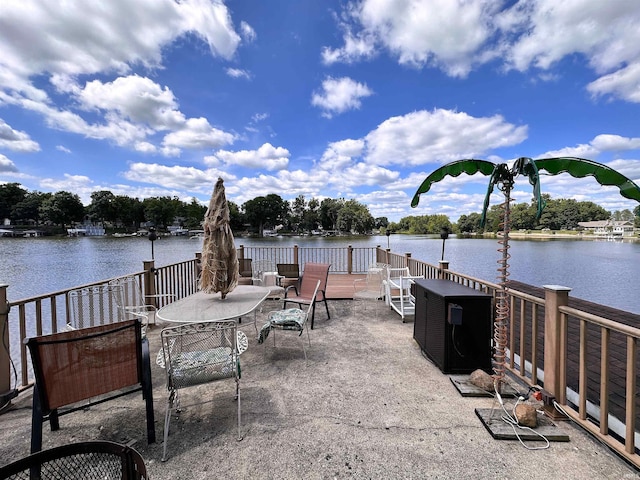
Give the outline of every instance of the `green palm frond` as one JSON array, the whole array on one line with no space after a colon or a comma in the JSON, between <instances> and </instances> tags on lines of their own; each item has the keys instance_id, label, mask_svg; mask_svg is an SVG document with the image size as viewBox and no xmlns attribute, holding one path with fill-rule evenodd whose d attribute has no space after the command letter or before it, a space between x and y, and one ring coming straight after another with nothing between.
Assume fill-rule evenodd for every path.
<instances>
[{"instance_id":1,"label":"green palm frond","mask_svg":"<svg viewBox=\"0 0 640 480\"><path fill-rule=\"evenodd\" d=\"M623 197L640 202L640 187L631 180L610 167L604 165L591 160L574 157L559 157L552 158L533 160L539 170L545 170L552 175L563 173L568 173L574 177L581 178L588 176L593 176L601 185L612 186L616 186L620 189L620 193Z\"/></svg>"},{"instance_id":2,"label":"green palm frond","mask_svg":"<svg viewBox=\"0 0 640 480\"><path fill-rule=\"evenodd\" d=\"M486 175L492 175L496 165L489 161L473 159L465 159L449 163L437 169L424 180L414 195L411 202L411 207L416 207L419 203L420 194L427 193L430 189L432 184L438 182L448 175L456 177L463 173L470 175L480 172Z\"/></svg>"}]
</instances>

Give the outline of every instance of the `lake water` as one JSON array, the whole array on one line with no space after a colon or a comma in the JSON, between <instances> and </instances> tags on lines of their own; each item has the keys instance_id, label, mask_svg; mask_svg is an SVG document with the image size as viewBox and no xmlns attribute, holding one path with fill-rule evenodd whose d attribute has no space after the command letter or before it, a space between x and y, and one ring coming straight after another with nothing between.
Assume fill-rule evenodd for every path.
<instances>
[{"instance_id":1,"label":"lake water","mask_svg":"<svg viewBox=\"0 0 640 480\"><path fill-rule=\"evenodd\" d=\"M537 286L555 284L570 287L572 296L635 313L640 315L640 243L634 242L552 239L547 241L511 239L510 278ZM0 238L0 283L8 284L8 298L12 301L142 270L142 261L151 259L151 242L146 238L81 237L77 238ZM411 253L413 258L437 265L441 257L442 239L424 236L392 235L389 239L385 236L363 237L275 237L262 239L236 238L236 245L254 246L258 245L332 247L350 245L357 247L375 246L390 247L393 253ZM445 244L445 260L450 261L450 270L497 283L499 253L497 240L491 239L461 239L450 237ZM154 242L154 255L157 267L191 259L201 250L202 240L183 237L164 237Z\"/></svg>"}]
</instances>

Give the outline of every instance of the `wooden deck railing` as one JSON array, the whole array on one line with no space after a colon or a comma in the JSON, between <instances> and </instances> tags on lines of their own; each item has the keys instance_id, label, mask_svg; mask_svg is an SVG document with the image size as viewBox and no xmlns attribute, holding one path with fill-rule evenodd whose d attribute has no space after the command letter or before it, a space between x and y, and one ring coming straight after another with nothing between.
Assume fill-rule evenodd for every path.
<instances>
[{"instance_id":1,"label":"wooden deck railing","mask_svg":"<svg viewBox=\"0 0 640 480\"><path fill-rule=\"evenodd\" d=\"M543 298L510 286L509 359L507 366L510 372L529 385L542 384L568 416L609 445L636 466L640 467L638 451L638 400L635 395L638 379L637 357L639 329L567 305L568 290L547 290ZM14 388L21 391L33 384L29 362L23 341L30 336L56 332L67 324L69 313L68 289L12 302L6 298L7 285L0 285L0 331L4 332L5 349L0 350L0 395ZM495 295L500 285L448 270L446 262L434 265L412 258L410 254L397 254L379 247L371 248L241 247L237 251L240 258L270 259L276 263L300 263L302 272L306 262L329 262L333 273L365 273L370 263L385 263L395 267L409 267L410 273L428 278L442 278ZM172 294L177 300L197 291L199 257L192 260L156 268L152 262L144 262L143 271L134 273L147 296ZM17 378L12 387L11 364L7 352L14 358ZM624 386L624 393L615 392L611 385L619 385L621 380ZM114 279L108 279L73 288L105 284ZM162 306L169 301L159 296L157 306Z\"/></svg>"}]
</instances>

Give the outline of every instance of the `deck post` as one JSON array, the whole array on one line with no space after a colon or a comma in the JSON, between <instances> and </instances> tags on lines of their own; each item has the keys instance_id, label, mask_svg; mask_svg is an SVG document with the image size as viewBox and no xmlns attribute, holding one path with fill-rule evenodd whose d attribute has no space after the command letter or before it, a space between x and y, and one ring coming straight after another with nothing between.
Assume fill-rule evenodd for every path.
<instances>
[{"instance_id":1,"label":"deck post","mask_svg":"<svg viewBox=\"0 0 640 480\"><path fill-rule=\"evenodd\" d=\"M10 370L10 358L9 354L10 350L9 337L9 314L9 307L7 299L7 292L8 284L0 284L0 326L1 338L3 346L0 349L0 395L2 395L9 392L11 387L10 383L11 379Z\"/></svg>"},{"instance_id":2,"label":"deck post","mask_svg":"<svg viewBox=\"0 0 640 480\"><path fill-rule=\"evenodd\" d=\"M239 260L245 259L244 258L244 245L240 245L237 250L237 256ZM198 254L196 252L196 258Z\"/></svg>"},{"instance_id":3,"label":"deck post","mask_svg":"<svg viewBox=\"0 0 640 480\"><path fill-rule=\"evenodd\" d=\"M352 245L348 245L347 250L347 273L352 275L353 271L353 249Z\"/></svg>"},{"instance_id":4,"label":"deck post","mask_svg":"<svg viewBox=\"0 0 640 480\"><path fill-rule=\"evenodd\" d=\"M153 304L157 307L157 299L155 299L156 292L155 283L155 264L154 260L147 261L143 261L144 279L143 291L146 299L147 298L149 299L154 298Z\"/></svg>"},{"instance_id":5,"label":"deck post","mask_svg":"<svg viewBox=\"0 0 640 480\"><path fill-rule=\"evenodd\" d=\"M446 261L443 260L439 261L439 278L441 279L445 279L446 273L445 271L449 269L449 261Z\"/></svg>"},{"instance_id":6,"label":"deck post","mask_svg":"<svg viewBox=\"0 0 640 480\"><path fill-rule=\"evenodd\" d=\"M293 263L295 264L299 264L299 248L297 244L296 243L293 247Z\"/></svg>"},{"instance_id":7,"label":"deck post","mask_svg":"<svg viewBox=\"0 0 640 480\"><path fill-rule=\"evenodd\" d=\"M544 361L544 389L559 400L564 396L564 392L560 392L562 370L561 366L564 361L561 357L566 350L566 332L561 331L563 326L559 307L568 305L568 299L571 288L557 285L544 285L545 294ZM564 341L565 345L561 345Z\"/></svg>"}]
</instances>

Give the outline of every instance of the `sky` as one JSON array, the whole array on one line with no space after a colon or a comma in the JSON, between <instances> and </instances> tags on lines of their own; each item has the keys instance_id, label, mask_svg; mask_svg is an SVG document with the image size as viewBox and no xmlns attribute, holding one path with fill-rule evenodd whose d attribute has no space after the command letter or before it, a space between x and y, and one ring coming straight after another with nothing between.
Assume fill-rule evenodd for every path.
<instances>
[{"instance_id":1,"label":"sky","mask_svg":"<svg viewBox=\"0 0 640 480\"><path fill-rule=\"evenodd\" d=\"M461 214L480 212L489 179L483 175L447 177L422 196L418 208L410 208L411 199L425 177L447 162L473 157L503 164L519 157L542 158L572 155L601 162L640 184L640 5L637 0L359 0L224 0L1 0L0 15L0 183L17 182L30 191L76 193L87 206L92 192L103 190L140 199L163 195L207 203L218 176L224 179L227 198L239 205L256 197L274 193L289 201L297 197L354 199L368 206L371 215L397 221L404 216L443 214L455 222ZM541 178L541 191L553 197L595 202L611 212L635 208L639 203L623 198L616 187L601 187L593 178L579 179L563 174ZM527 179L518 177L512 196L517 203L531 201L532 191ZM492 205L504 198L496 191Z\"/></svg>"}]
</instances>

